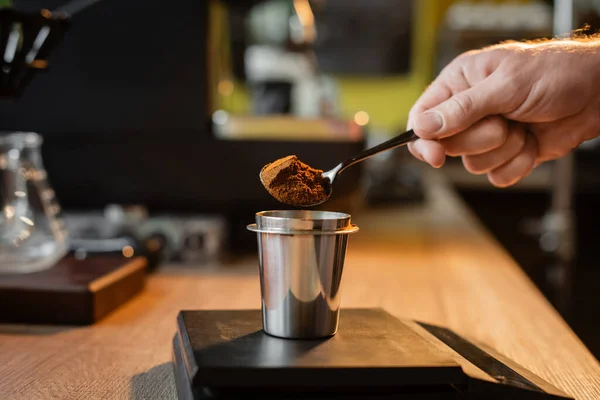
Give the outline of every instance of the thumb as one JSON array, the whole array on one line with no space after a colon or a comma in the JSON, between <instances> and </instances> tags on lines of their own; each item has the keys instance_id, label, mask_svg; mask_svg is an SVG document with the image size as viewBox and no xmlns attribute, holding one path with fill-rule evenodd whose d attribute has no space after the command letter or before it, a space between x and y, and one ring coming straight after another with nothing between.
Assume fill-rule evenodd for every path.
<instances>
[{"instance_id":1,"label":"thumb","mask_svg":"<svg viewBox=\"0 0 600 400\"><path fill-rule=\"evenodd\" d=\"M494 78L490 76L480 83L470 88L458 93L436 106L416 116L413 123L413 129L418 136L424 139L433 140L451 136L468 128L486 116L499 114L503 113L505 93L503 93L502 86L498 84Z\"/></svg>"}]
</instances>

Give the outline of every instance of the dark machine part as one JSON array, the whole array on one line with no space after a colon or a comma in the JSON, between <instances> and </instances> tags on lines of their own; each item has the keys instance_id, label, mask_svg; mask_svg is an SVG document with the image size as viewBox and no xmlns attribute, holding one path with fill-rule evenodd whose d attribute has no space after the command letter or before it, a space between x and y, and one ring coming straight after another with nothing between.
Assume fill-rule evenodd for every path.
<instances>
[{"instance_id":1,"label":"dark machine part","mask_svg":"<svg viewBox=\"0 0 600 400\"><path fill-rule=\"evenodd\" d=\"M86 232L70 232L71 236L69 247L69 254L78 260L85 260L89 257L104 256L122 256L126 258L139 257L144 257L147 261L147 272L153 272L164 259L163 250L166 244L155 236L144 238L138 237L130 233L124 232L118 234L113 237L107 238L100 237L97 232L90 227Z\"/></svg>"},{"instance_id":2,"label":"dark machine part","mask_svg":"<svg viewBox=\"0 0 600 400\"><path fill-rule=\"evenodd\" d=\"M222 260L225 255L227 244L227 225L225 219L219 216L195 215L157 215L149 216L144 208L139 206L108 205L103 211L71 213L64 215L71 238L70 245L72 254L78 259L84 259L91 255L121 254L127 258L142 256L148 261L147 271L153 271L163 262L173 262L200 267Z\"/></svg>"},{"instance_id":3,"label":"dark machine part","mask_svg":"<svg viewBox=\"0 0 600 400\"><path fill-rule=\"evenodd\" d=\"M84 260L89 257L102 256L117 256L122 255L127 258L136 257L145 257L147 264L146 272L150 273L157 269L161 263L171 261L165 257L166 240L164 236L156 234L146 238L140 238L129 235L120 235L114 238L80 237L71 239L69 254L78 260Z\"/></svg>"},{"instance_id":4,"label":"dark machine part","mask_svg":"<svg viewBox=\"0 0 600 400\"><path fill-rule=\"evenodd\" d=\"M0 13L0 99L7 100L13 100L20 97L26 88L38 73L48 71L48 58L61 41L69 26L69 15L62 13L52 13L45 9L34 12L20 11L10 8L1 8Z\"/></svg>"},{"instance_id":5,"label":"dark machine part","mask_svg":"<svg viewBox=\"0 0 600 400\"><path fill-rule=\"evenodd\" d=\"M66 2L54 0L14 0L15 8L0 8L0 99L9 100L15 100L19 98L37 74L48 70L48 59L55 49L59 45L70 26L70 21L73 16L101 0L73 0Z\"/></svg>"}]
</instances>

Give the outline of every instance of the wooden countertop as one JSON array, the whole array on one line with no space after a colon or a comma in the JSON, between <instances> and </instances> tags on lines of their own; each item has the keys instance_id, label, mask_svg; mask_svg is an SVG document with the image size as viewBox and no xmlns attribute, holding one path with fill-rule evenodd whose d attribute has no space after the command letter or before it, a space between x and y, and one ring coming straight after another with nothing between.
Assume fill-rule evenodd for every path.
<instances>
[{"instance_id":1,"label":"wooden countertop","mask_svg":"<svg viewBox=\"0 0 600 400\"><path fill-rule=\"evenodd\" d=\"M577 399L600 399L600 365L512 259L481 227L435 170L426 174L428 193L426 206L355 213L353 220L361 229L350 241L343 281L343 307L381 307L397 316L443 325L493 347ZM0 325L0 399L173 399L176 395L170 361L171 340L175 331L175 318L180 309L213 309L260 308L260 296L256 259L252 258L229 265L208 267L199 272L169 269L150 277L145 291L101 322L91 327L40 327Z\"/></svg>"}]
</instances>

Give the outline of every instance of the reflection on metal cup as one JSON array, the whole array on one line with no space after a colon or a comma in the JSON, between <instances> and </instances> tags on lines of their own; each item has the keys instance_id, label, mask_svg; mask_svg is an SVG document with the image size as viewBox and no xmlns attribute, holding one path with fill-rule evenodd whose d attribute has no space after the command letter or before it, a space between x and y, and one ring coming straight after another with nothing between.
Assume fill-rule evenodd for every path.
<instances>
[{"instance_id":1,"label":"reflection on metal cup","mask_svg":"<svg viewBox=\"0 0 600 400\"><path fill-rule=\"evenodd\" d=\"M266 333L277 337L303 339L328 337L337 333L341 298L341 280L349 234L358 231L358 226L351 224L351 215L335 212L298 210L266 211L256 213L256 223L248 225L248 229L257 233L258 239L260 282L261 286L263 328Z\"/></svg>"}]
</instances>

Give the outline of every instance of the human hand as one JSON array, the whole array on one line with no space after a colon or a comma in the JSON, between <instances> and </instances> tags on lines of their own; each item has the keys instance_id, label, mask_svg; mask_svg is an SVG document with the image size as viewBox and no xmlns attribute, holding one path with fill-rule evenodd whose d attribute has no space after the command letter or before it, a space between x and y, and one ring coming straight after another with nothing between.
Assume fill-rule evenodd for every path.
<instances>
[{"instance_id":1,"label":"human hand","mask_svg":"<svg viewBox=\"0 0 600 400\"><path fill-rule=\"evenodd\" d=\"M414 105L409 115L409 125L421 139L409 145L410 152L417 158L439 168L444 164L446 156L461 156L465 169L474 174L486 174L493 185L503 187L515 184L542 162L562 157L583 142L600 135L600 41L551 41L540 43L508 43L466 53L458 57L445 68Z\"/></svg>"}]
</instances>

